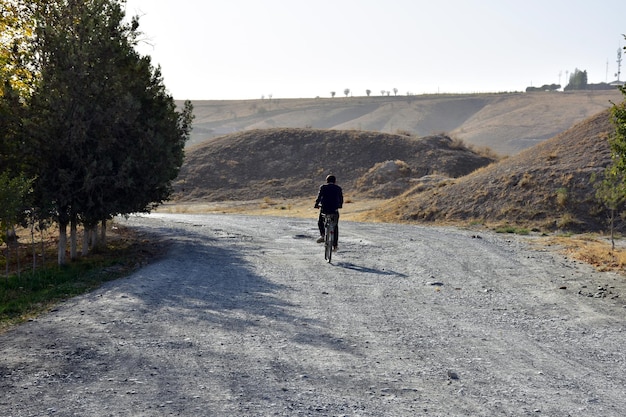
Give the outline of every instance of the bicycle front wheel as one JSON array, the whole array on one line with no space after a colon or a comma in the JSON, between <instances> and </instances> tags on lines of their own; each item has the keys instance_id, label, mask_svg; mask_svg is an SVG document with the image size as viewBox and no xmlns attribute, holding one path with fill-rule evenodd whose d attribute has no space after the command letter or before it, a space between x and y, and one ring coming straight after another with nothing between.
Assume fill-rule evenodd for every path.
<instances>
[{"instance_id":1,"label":"bicycle front wheel","mask_svg":"<svg viewBox=\"0 0 626 417\"><path fill-rule=\"evenodd\" d=\"M332 254L332 237L328 235L327 235L325 243L325 258L329 263L331 262Z\"/></svg>"}]
</instances>

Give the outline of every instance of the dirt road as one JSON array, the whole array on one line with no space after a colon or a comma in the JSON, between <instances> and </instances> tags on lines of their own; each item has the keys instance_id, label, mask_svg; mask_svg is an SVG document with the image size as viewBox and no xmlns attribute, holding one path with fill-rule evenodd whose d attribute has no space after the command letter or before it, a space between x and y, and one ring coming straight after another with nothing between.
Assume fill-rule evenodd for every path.
<instances>
[{"instance_id":1,"label":"dirt road","mask_svg":"<svg viewBox=\"0 0 626 417\"><path fill-rule=\"evenodd\" d=\"M593 272L592 268L547 251L530 250L523 238L456 229L342 222L339 250L330 265L324 262L314 220L228 215L180 215L162 214L119 221L166 236L172 242L168 256L92 293L68 301L52 312L0 336L0 415L5 416L505 416L623 416L626 409L626 314L623 278L613 274Z\"/></svg>"}]
</instances>

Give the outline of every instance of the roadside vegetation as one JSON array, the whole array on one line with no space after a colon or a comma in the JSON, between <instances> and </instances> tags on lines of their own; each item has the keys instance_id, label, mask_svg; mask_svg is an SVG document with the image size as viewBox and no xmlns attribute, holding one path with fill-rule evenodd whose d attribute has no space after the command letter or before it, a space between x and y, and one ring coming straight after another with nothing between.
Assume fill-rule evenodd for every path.
<instances>
[{"instance_id":1,"label":"roadside vegetation","mask_svg":"<svg viewBox=\"0 0 626 417\"><path fill-rule=\"evenodd\" d=\"M177 105L166 89L159 68L152 65L150 58L139 54L135 48L141 37L138 18L125 16L125 0L0 0L0 186L0 272L0 324L22 319L59 301L87 290L110 278L126 272L128 263L141 257L132 239L107 235L110 220L119 215L150 211L170 198L174 181L183 162L185 144L190 135L194 109L189 101Z\"/></svg>"},{"instance_id":2,"label":"roadside vegetation","mask_svg":"<svg viewBox=\"0 0 626 417\"><path fill-rule=\"evenodd\" d=\"M98 238L105 238L106 222L117 215L149 211L170 197L171 185L183 161L185 143L190 134L193 108L187 101L180 111L164 86L160 70L152 65L149 57L141 55L134 49L140 37L138 18L126 19L124 0L89 0L80 2L63 0L0 0L0 116L0 175L4 184L0 189L2 242L10 246L17 225L41 229L54 222L58 234L57 264L62 265L78 258L77 230L79 225L86 229L82 252L86 254L98 244ZM65 257L69 231L69 260ZM101 234L95 233L100 224Z\"/></svg>"},{"instance_id":3,"label":"roadside vegetation","mask_svg":"<svg viewBox=\"0 0 626 417\"><path fill-rule=\"evenodd\" d=\"M157 258L165 248L162 242L131 229L118 226L112 221L109 225L107 244L95 247L88 256L78 258L73 262L60 267L56 261L56 239L51 232L43 241L43 249L35 251L30 243L27 230L20 230L17 237L22 243L14 245L14 254L7 260L6 256L1 259L2 270L9 272L0 276L0 332L16 324L33 318L39 314L70 298L87 292L99 287L104 283L127 275L137 268Z\"/></svg>"}]
</instances>

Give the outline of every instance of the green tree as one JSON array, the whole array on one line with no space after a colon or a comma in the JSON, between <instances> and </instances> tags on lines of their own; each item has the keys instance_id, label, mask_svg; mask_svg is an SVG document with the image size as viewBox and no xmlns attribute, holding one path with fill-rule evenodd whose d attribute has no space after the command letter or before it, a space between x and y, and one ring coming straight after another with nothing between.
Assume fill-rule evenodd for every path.
<instances>
[{"instance_id":1,"label":"green tree","mask_svg":"<svg viewBox=\"0 0 626 417\"><path fill-rule=\"evenodd\" d=\"M610 165L605 169L602 181L596 184L596 197L609 211L609 221L612 245L614 249L614 223L617 215L621 210L626 199L626 86L619 87L624 99L621 103L614 104L611 109L611 119L615 129L609 140L612 160Z\"/></svg>"},{"instance_id":2,"label":"green tree","mask_svg":"<svg viewBox=\"0 0 626 417\"><path fill-rule=\"evenodd\" d=\"M574 72L570 76L569 83L564 89L565 91L572 90L583 90L587 89L588 82L587 71L580 71L577 67Z\"/></svg>"},{"instance_id":3,"label":"green tree","mask_svg":"<svg viewBox=\"0 0 626 417\"><path fill-rule=\"evenodd\" d=\"M614 237L615 233L615 223L617 216L626 200L626 186L624 173L617 169L616 164L610 164L605 170L601 181L595 183L596 193L596 197L605 207L608 211L608 220L612 249L615 247ZM591 181L597 181L593 177Z\"/></svg>"},{"instance_id":4,"label":"green tree","mask_svg":"<svg viewBox=\"0 0 626 417\"><path fill-rule=\"evenodd\" d=\"M34 23L30 5L36 2L23 0L0 0L0 79L3 83L8 83L12 90L18 91L20 95L27 96L30 92L36 73L35 68L31 65L33 53L32 47L33 29Z\"/></svg>"},{"instance_id":5,"label":"green tree","mask_svg":"<svg viewBox=\"0 0 626 417\"><path fill-rule=\"evenodd\" d=\"M22 118L25 113L25 108L19 96L18 92L14 90L8 80L4 80L0 87L0 172L7 172L9 171L18 173L22 171L23 158L25 150L23 141L24 137L22 130Z\"/></svg>"},{"instance_id":6,"label":"green tree","mask_svg":"<svg viewBox=\"0 0 626 417\"><path fill-rule=\"evenodd\" d=\"M15 239L14 226L22 219L26 203L26 198L29 193L32 181L26 179L24 172L26 161L26 143L27 137L24 133L22 123L26 108L25 100L30 92L30 86L32 82L32 73L26 70L23 64L23 58L27 49L25 43L28 38L24 17L21 12L26 9L19 2L4 0L0 0L0 242L7 244L7 272L8 274L9 243Z\"/></svg>"},{"instance_id":7,"label":"green tree","mask_svg":"<svg viewBox=\"0 0 626 417\"><path fill-rule=\"evenodd\" d=\"M59 228L58 263L64 264L68 224L71 232L71 257L76 255L76 224L81 220L89 229L115 215L150 210L170 196L171 181L176 177L184 156L183 149L191 128L191 106L188 102L182 112L178 112L173 99L167 94L159 69L153 68L148 57L141 57L134 48L138 34L138 19L125 23L124 2L115 0L58 0L40 5L36 10L36 38L41 78L33 95L30 121L35 143L35 152L45 156L37 166L37 195L40 206L52 205Z\"/></svg>"},{"instance_id":8,"label":"green tree","mask_svg":"<svg viewBox=\"0 0 626 417\"><path fill-rule=\"evenodd\" d=\"M34 6L38 25L36 29L36 43L41 71L41 79L33 95L31 110L31 132L36 140L34 151L44 156L37 166L37 195L41 205L52 204L59 227L59 243L58 258L59 264L64 264L67 238L67 227L70 221L76 222L80 205L79 195L82 189L87 157L92 150L91 135L101 114L98 107L102 101L97 90L104 90L106 82L101 77L98 64L106 62L104 43L112 39L119 40L119 33L103 33L99 22L104 19L106 3L98 0L89 0L84 3L61 0Z\"/></svg>"},{"instance_id":9,"label":"green tree","mask_svg":"<svg viewBox=\"0 0 626 417\"><path fill-rule=\"evenodd\" d=\"M23 123L27 101L30 95L35 78L35 72L32 64L32 33L33 17L27 5L31 3L21 0L0 0L0 172L9 172L13 175L20 175L27 161L25 153L28 136L24 134Z\"/></svg>"}]
</instances>

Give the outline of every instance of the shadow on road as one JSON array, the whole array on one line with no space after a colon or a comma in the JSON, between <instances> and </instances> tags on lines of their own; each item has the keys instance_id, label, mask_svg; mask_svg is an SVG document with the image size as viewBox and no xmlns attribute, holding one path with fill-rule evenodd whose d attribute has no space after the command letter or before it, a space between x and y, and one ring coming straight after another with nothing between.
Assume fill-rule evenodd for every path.
<instances>
[{"instance_id":1,"label":"shadow on road","mask_svg":"<svg viewBox=\"0 0 626 417\"><path fill-rule=\"evenodd\" d=\"M336 342L336 337L329 333L324 322L302 313L298 305L286 300L283 293L290 292L289 288L259 273L257 269L242 253L263 253L265 247L256 245L250 237L213 228L196 232L188 229L166 228L151 228L152 232L162 236L177 236L172 242L170 252L166 257L138 272L130 289L127 285L119 291L129 291L131 296L141 301L140 312L164 312L166 317L175 318L173 325L199 325L208 331L227 332L238 332L242 335L257 333L260 327L268 326L283 339L297 339L298 343L305 341L309 344L343 352L353 351L349 341ZM385 274L385 271L368 271Z\"/></svg>"},{"instance_id":2,"label":"shadow on road","mask_svg":"<svg viewBox=\"0 0 626 417\"><path fill-rule=\"evenodd\" d=\"M359 272L393 276L404 278L408 277L407 275L392 270L378 269L371 268L357 265L347 262L335 262L334 265L347 269L353 270Z\"/></svg>"},{"instance_id":3,"label":"shadow on road","mask_svg":"<svg viewBox=\"0 0 626 417\"><path fill-rule=\"evenodd\" d=\"M329 294L310 290L307 268L291 267L279 248L269 246L256 233L203 224L149 221L148 226L131 225L150 234L149 239L160 239L169 244L167 253L123 279L110 282L98 290L73 300L40 320L31 322L0 338L0 411L0 415L35 415L37 410L64 410L66 415L89 415L114 414L113 410L132 410L133 414L156 415L154 406L176 415L244 415L240 406L266 404L266 412L282 401L285 407L319 407L318 393L327 391L330 383L343 387L354 383L351 369L361 369L369 353L361 338L328 320L335 315L320 310L318 304L328 302ZM343 268L381 275L404 276L395 272L362 267L348 263L338 263ZM364 387L376 386L378 381L367 373L359 376L358 383ZM81 391L81 401L68 401L68 395ZM344 414L344 399L333 415ZM279 252L278 262L271 262L275 252ZM24 391L25 386L38 388Z\"/></svg>"}]
</instances>

